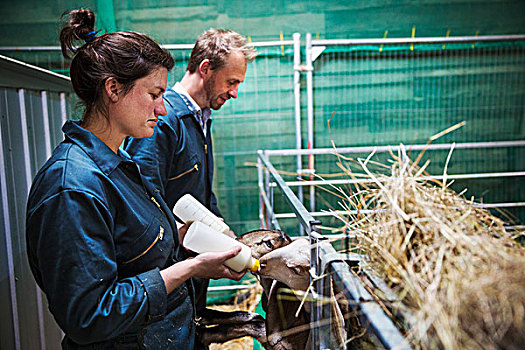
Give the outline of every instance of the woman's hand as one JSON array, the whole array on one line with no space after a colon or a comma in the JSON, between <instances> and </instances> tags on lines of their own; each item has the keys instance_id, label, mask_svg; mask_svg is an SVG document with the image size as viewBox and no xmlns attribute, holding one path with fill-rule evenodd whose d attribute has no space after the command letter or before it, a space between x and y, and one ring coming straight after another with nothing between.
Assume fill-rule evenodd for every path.
<instances>
[{"instance_id":1,"label":"woman's hand","mask_svg":"<svg viewBox=\"0 0 525 350\"><path fill-rule=\"evenodd\" d=\"M194 269L194 277L213 279L227 278L239 281L245 273L245 272L238 273L223 265L223 262L237 255L241 251L241 247L237 246L225 252L212 252L202 253L193 258L195 264Z\"/></svg>"},{"instance_id":2,"label":"woman's hand","mask_svg":"<svg viewBox=\"0 0 525 350\"><path fill-rule=\"evenodd\" d=\"M246 271L238 273L223 265L225 261L237 255L241 250L241 246L237 246L225 252L211 252L199 254L195 258L191 258L177 263L159 272L165 283L166 289L168 294L188 279L193 277L197 277L215 279L226 278L238 281L243 277Z\"/></svg>"}]
</instances>

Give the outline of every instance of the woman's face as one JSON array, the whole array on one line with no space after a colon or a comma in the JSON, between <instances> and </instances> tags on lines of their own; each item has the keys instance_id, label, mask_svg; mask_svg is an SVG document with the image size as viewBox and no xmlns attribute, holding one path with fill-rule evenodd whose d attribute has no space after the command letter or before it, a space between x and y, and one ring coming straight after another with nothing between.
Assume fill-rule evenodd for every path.
<instances>
[{"instance_id":1,"label":"woman's face","mask_svg":"<svg viewBox=\"0 0 525 350\"><path fill-rule=\"evenodd\" d=\"M168 73L167 69L163 67L159 67L146 76L135 81L135 84L131 90L114 104L110 116L111 127L117 128L118 132L124 136L131 136L137 138L149 137L153 135L154 128L157 124L159 114L163 116L167 114L162 96L167 86Z\"/></svg>"}]
</instances>

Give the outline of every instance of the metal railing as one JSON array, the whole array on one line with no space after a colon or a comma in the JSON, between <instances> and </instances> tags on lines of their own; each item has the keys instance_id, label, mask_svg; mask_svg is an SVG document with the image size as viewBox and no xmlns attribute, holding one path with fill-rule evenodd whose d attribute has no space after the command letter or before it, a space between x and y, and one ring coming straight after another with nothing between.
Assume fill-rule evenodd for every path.
<instances>
[{"instance_id":1,"label":"metal railing","mask_svg":"<svg viewBox=\"0 0 525 350\"><path fill-rule=\"evenodd\" d=\"M350 266L359 264L360 259L353 255L339 254L331 245L326 237L321 234L321 221L315 219L308 211L275 169L265 151L258 151L258 159L259 179L258 183L261 196L260 218L263 227L270 228L279 228L277 220L272 205L273 191L270 192L272 182L278 187L310 241L311 248L310 255L310 277L314 286L310 333L312 349L327 349L330 345L330 323L331 313L330 306L325 301L330 298L330 278L335 282L339 290L343 291L350 307L356 312L362 324L367 330L372 339L385 349L410 349L410 347L394 323L385 313L366 289L357 276L350 271ZM271 193L269 199L267 193Z\"/></svg>"},{"instance_id":2,"label":"metal railing","mask_svg":"<svg viewBox=\"0 0 525 350\"><path fill-rule=\"evenodd\" d=\"M363 259L354 255L344 256L337 253L327 240L336 237L332 235L321 235L321 223L316 217L354 214L358 211L308 211L290 187L330 185L342 185L373 182L368 178L350 178L352 179L284 181L280 174L271 163L270 157L281 156L314 155L334 155L391 152L399 151L402 146L406 151L415 150L445 150L453 148L458 149L488 149L524 147L525 141L509 141L505 142L491 142L425 145L332 148L304 150L259 150L258 155L258 182L260 197L259 217L262 227L280 228L278 219L295 218L312 243L310 274L320 299L327 296L327 280L321 276L330 275L341 290L344 290L350 305L357 310L362 324L367 325L367 329L384 348L403 348L407 346L401 334L380 308L352 270L351 266L359 266L369 281L383 292L388 289L371 271L363 268ZM318 300L312 313L312 336L315 341L315 349L325 349L329 331L321 321L330 317L330 312L324 304ZM437 180L500 178L524 178L525 171L476 173L466 174L450 174L434 176L422 176L417 178L423 180L439 179ZM285 198L291 212L275 213L274 206L275 189L279 189L279 195ZM480 207L494 208L525 207L525 200L516 202L486 203L475 205ZM411 319L410 315L395 315L407 322ZM339 235L338 238L346 238L352 235Z\"/></svg>"},{"instance_id":3,"label":"metal railing","mask_svg":"<svg viewBox=\"0 0 525 350\"><path fill-rule=\"evenodd\" d=\"M331 148L304 150L271 150L259 151L263 154L267 157L274 156L317 155L355 154L397 152L403 147L408 151L415 150L449 150L453 148L457 150L466 149L489 149L521 147L525 147L525 140L517 141L468 143L446 144L414 145L400 146L393 145L374 147L344 147L335 149ZM499 172L477 173L453 174L426 176L417 177L421 180L454 180L498 178L525 178L525 171L513 171L511 172ZM285 186L292 187L300 187L311 186L309 187L332 185L341 185L363 183L361 184L374 183L368 178L347 178L345 179L303 180L297 181L287 181ZM477 207L490 208L502 208L525 207L525 199L521 201L490 203L482 203L476 204ZM293 212L287 213L279 213L271 212L272 221L275 221L280 218L292 218L297 214ZM272 193L273 188L278 187L282 187L276 182L272 183L266 182L266 188L261 189L266 193ZM315 211L311 210L310 213L316 216L333 216L334 211ZM336 211L340 214L356 214L352 211ZM264 216L261 209L258 217ZM263 169L259 169L259 174L262 174Z\"/></svg>"}]
</instances>

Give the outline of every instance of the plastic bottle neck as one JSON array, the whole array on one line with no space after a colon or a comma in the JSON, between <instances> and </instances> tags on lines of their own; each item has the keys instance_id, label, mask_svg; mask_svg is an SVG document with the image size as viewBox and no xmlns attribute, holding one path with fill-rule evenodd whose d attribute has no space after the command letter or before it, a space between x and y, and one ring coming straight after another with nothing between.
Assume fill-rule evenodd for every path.
<instances>
[{"instance_id":1,"label":"plastic bottle neck","mask_svg":"<svg viewBox=\"0 0 525 350\"><path fill-rule=\"evenodd\" d=\"M252 257L252 262L251 260L252 266L250 267L250 271L253 272L257 272L259 269L260 264L258 259Z\"/></svg>"}]
</instances>

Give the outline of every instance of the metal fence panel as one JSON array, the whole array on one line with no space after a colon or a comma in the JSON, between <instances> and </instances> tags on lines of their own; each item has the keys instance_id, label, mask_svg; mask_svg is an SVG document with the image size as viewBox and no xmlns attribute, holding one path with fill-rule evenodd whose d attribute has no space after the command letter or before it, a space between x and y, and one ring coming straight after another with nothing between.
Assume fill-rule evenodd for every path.
<instances>
[{"instance_id":1,"label":"metal fence panel","mask_svg":"<svg viewBox=\"0 0 525 350\"><path fill-rule=\"evenodd\" d=\"M60 331L48 309L45 298L35 282L28 263L25 236L25 219L27 198L33 177L51 154L51 150L63 139L60 127L69 108L68 94L71 90L68 79L2 57L0 61L0 70L9 70L10 74L8 78L2 77L0 91L0 162L1 216L2 232L0 240L0 308L2 316L0 331L0 349L59 349L62 336Z\"/></svg>"}]
</instances>

